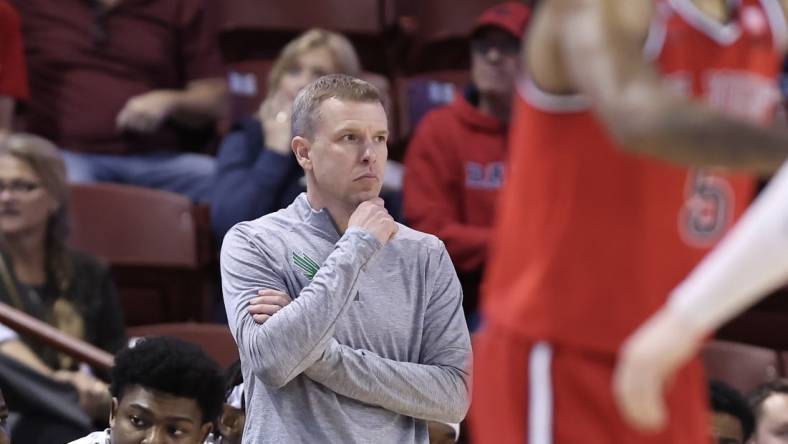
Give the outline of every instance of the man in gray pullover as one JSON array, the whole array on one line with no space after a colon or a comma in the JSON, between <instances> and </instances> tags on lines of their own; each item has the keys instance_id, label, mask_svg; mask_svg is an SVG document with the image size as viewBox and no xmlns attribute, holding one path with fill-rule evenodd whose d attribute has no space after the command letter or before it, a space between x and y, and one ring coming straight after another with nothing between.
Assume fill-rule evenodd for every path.
<instances>
[{"instance_id":1,"label":"man in gray pullover","mask_svg":"<svg viewBox=\"0 0 788 444\"><path fill-rule=\"evenodd\" d=\"M462 311L461 290L451 262L441 240L397 224L386 211L379 196L387 154L388 121L377 90L366 82L343 75L324 76L303 89L294 102L292 122L293 135L291 146L306 175L307 190L286 209L233 227L224 239L221 256L223 292L230 328L240 349L247 405L243 443L428 443L427 421L458 422L464 418L469 404L471 344ZM263 301L264 312L250 313L251 300Z\"/></svg>"}]
</instances>

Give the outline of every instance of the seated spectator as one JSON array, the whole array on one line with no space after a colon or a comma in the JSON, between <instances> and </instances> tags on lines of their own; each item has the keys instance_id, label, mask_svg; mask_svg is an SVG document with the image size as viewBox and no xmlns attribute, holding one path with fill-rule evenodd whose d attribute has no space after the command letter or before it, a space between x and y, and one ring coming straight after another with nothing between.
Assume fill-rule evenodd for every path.
<instances>
[{"instance_id":1,"label":"seated spectator","mask_svg":"<svg viewBox=\"0 0 788 444\"><path fill-rule=\"evenodd\" d=\"M788 444L788 380L783 379L762 385L755 389L749 398L750 407L755 417L755 429L752 439L748 444Z\"/></svg>"},{"instance_id":2,"label":"seated spectator","mask_svg":"<svg viewBox=\"0 0 788 444\"><path fill-rule=\"evenodd\" d=\"M510 2L488 8L479 18L471 34L471 85L449 105L428 113L417 127L406 152L404 188L404 217L415 229L436 235L444 242L463 285L466 317L475 311L479 284L487 255L497 194L504 180L504 163L507 151L507 132L517 69L520 43L530 12L524 4Z\"/></svg>"},{"instance_id":3,"label":"seated spectator","mask_svg":"<svg viewBox=\"0 0 788 444\"><path fill-rule=\"evenodd\" d=\"M290 121L292 104L298 92L310 82L326 74L341 73L358 76L361 71L359 60L354 48L347 38L339 34L319 29L313 29L302 34L284 47L271 70L268 81L268 94L255 115L238 123L222 142L218 153L217 169L212 198L212 223L215 236L220 240L229 229L238 222L252 220L287 206L305 189L302 183L303 172L291 152L291 134Z\"/></svg>"},{"instance_id":4,"label":"seated spectator","mask_svg":"<svg viewBox=\"0 0 788 444\"><path fill-rule=\"evenodd\" d=\"M221 412L223 399L223 377L218 364L197 346L172 337L149 337L137 341L133 346L123 349L117 354L114 367L112 371L110 388L112 395L109 429L93 433L71 444L131 444L175 442L187 444L200 444L204 442L213 428L213 422Z\"/></svg>"},{"instance_id":5,"label":"seated spectator","mask_svg":"<svg viewBox=\"0 0 788 444\"><path fill-rule=\"evenodd\" d=\"M223 411L218 422L218 427L221 438L221 444L241 444L245 422L245 407L243 375L241 369L240 359L229 368L226 375L225 396L225 401L223 407Z\"/></svg>"},{"instance_id":6,"label":"seated spectator","mask_svg":"<svg viewBox=\"0 0 788 444\"><path fill-rule=\"evenodd\" d=\"M47 0L14 0L24 23L23 29L30 76L31 95L26 117L27 130L47 138L64 150L69 180L79 182L119 182L177 192L199 201L206 200L215 165L212 156L184 152L201 148L210 137L217 117L223 112L226 89L215 30L203 0L180 0L148 2L109 0L63 0L55 6Z\"/></svg>"},{"instance_id":7,"label":"seated spectator","mask_svg":"<svg viewBox=\"0 0 788 444\"><path fill-rule=\"evenodd\" d=\"M752 434L754 427L754 418L749 406L743 396L735 389L720 381L710 381L709 385L711 413L712 413L712 435L714 439L714 444L745 444Z\"/></svg>"},{"instance_id":8,"label":"seated spectator","mask_svg":"<svg viewBox=\"0 0 788 444\"><path fill-rule=\"evenodd\" d=\"M54 326L65 333L88 342L112 353L122 347L125 341L123 318L117 294L107 269L90 256L67 248L68 193L63 162L57 149L45 139L27 134L11 134L0 142L0 302L10 305ZM95 418L106 417L109 399L105 383L79 370L80 363L41 344L3 327L0 331L0 352L20 361L35 370L60 381L72 383L79 390L81 406Z\"/></svg>"},{"instance_id":9,"label":"seated spectator","mask_svg":"<svg viewBox=\"0 0 788 444\"><path fill-rule=\"evenodd\" d=\"M6 0L0 0L0 137L12 130L15 102L21 99L26 99L28 95L27 76L24 58L19 18L13 6Z\"/></svg>"}]
</instances>

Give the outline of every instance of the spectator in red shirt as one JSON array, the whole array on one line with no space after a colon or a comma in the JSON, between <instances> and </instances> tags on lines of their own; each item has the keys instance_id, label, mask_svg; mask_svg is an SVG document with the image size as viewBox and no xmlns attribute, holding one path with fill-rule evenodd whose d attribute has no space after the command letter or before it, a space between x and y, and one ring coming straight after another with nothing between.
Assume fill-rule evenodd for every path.
<instances>
[{"instance_id":1,"label":"spectator in red shirt","mask_svg":"<svg viewBox=\"0 0 788 444\"><path fill-rule=\"evenodd\" d=\"M471 34L471 85L449 105L428 113L417 128L408 148L405 162L404 199L405 219L416 229L437 235L445 243L463 285L466 317L475 310L478 290L487 252L493 220L495 201L504 178L507 133L516 73L520 39L531 11L522 3L508 2L491 7L481 14Z\"/></svg>"},{"instance_id":2,"label":"spectator in red shirt","mask_svg":"<svg viewBox=\"0 0 788 444\"><path fill-rule=\"evenodd\" d=\"M14 7L5 0L0 0L0 134L8 132L12 129L15 101L28 98L27 72L24 59L19 17Z\"/></svg>"},{"instance_id":3,"label":"spectator in red shirt","mask_svg":"<svg viewBox=\"0 0 788 444\"><path fill-rule=\"evenodd\" d=\"M205 200L215 166L213 157L192 152L206 141L205 133L222 111L226 90L215 30L203 0L158 0L142 1L120 0L62 0L56 4L43 0L15 0L22 19L26 50L30 71L31 95L27 118L28 131L44 136L63 148L70 180L79 182L102 181L121 182L178 192L197 200Z\"/></svg>"}]
</instances>

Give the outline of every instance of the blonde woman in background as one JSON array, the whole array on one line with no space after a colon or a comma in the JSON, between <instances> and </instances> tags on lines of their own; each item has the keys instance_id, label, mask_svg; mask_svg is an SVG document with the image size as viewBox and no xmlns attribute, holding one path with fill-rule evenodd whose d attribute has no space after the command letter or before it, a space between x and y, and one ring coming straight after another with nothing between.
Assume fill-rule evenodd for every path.
<instances>
[{"instance_id":1,"label":"blonde woman in background","mask_svg":"<svg viewBox=\"0 0 788 444\"><path fill-rule=\"evenodd\" d=\"M251 220L289 205L304 190L301 180L303 172L291 153L290 144L290 118L293 101L298 92L309 83L326 74L341 73L357 77L361 74L361 67L357 53L348 39L340 34L320 29L312 29L302 34L284 47L269 74L267 96L254 116L238 122L222 141L217 158L217 171L213 191L211 210L212 225L216 239L221 240L228 229L240 221Z\"/></svg>"},{"instance_id":2,"label":"blonde woman in background","mask_svg":"<svg viewBox=\"0 0 788 444\"><path fill-rule=\"evenodd\" d=\"M107 269L90 256L67 248L68 194L64 164L58 148L45 139L29 134L12 134L0 139L0 301L52 325L66 334L81 339L112 353L125 344L123 317L117 294ZM0 324L0 353L14 359L31 370L54 380L73 385L79 395L79 405L93 420L106 419L110 399L106 384L88 373L80 371L78 362L12 330ZM15 442L36 443L51 443L54 437L67 441L69 430L51 428L51 422L26 412L12 432Z\"/></svg>"}]
</instances>

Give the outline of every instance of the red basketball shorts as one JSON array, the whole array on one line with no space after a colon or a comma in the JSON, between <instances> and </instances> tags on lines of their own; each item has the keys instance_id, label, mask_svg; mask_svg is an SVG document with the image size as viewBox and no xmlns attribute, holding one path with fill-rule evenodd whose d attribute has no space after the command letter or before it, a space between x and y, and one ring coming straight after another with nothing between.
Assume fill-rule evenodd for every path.
<instances>
[{"instance_id":1,"label":"red basketball shorts","mask_svg":"<svg viewBox=\"0 0 788 444\"><path fill-rule=\"evenodd\" d=\"M470 415L471 436L474 444L705 444L711 443L706 384L702 367L699 361L694 362L682 371L672 382L666 395L670 413L670 421L665 430L656 434L643 434L635 431L624 423L615 406L611 386L615 356L551 345L544 342L524 340L489 324L474 338L473 398Z\"/></svg>"}]
</instances>

